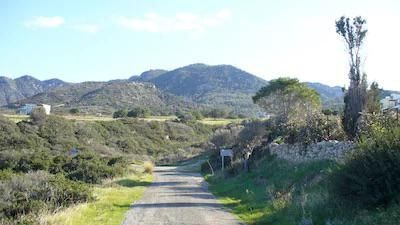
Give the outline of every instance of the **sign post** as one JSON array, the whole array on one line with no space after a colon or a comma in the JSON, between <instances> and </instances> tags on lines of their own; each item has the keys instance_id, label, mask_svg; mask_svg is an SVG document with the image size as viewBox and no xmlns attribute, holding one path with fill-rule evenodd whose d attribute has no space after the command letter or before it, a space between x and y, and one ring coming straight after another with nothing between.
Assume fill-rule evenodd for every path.
<instances>
[{"instance_id":1,"label":"sign post","mask_svg":"<svg viewBox=\"0 0 400 225\"><path fill-rule=\"evenodd\" d=\"M232 161L233 155L233 151L230 149L222 149L220 150L220 154L222 161L222 172L224 169L224 160L225 156L230 157Z\"/></svg>"}]
</instances>

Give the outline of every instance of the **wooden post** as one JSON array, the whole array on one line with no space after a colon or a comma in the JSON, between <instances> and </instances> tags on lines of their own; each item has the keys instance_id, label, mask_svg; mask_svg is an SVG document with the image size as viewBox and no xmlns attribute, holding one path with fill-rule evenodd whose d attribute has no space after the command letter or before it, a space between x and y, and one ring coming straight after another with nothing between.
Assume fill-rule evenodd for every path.
<instances>
[{"instance_id":1,"label":"wooden post","mask_svg":"<svg viewBox=\"0 0 400 225\"><path fill-rule=\"evenodd\" d=\"M211 170L212 174L213 175L214 175L214 171L212 166L209 161L208 159L207 162Z\"/></svg>"},{"instance_id":2,"label":"wooden post","mask_svg":"<svg viewBox=\"0 0 400 225\"><path fill-rule=\"evenodd\" d=\"M224 171L224 156L221 156L222 162L222 171Z\"/></svg>"}]
</instances>

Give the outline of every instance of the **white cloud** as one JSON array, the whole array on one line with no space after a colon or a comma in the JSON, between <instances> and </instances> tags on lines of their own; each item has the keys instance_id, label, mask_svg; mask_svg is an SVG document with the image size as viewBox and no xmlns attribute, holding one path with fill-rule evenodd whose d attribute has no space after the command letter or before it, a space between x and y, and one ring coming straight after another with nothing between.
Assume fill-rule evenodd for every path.
<instances>
[{"instance_id":1,"label":"white cloud","mask_svg":"<svg viewBox=\"0 0 400 225\"><path fill-rule=\"evenodd\" d=\"M92 24L79 24L81 25L77 25L73 27L74 29L82 32L91 33L97 33L100 29L98 25Z\"/></svg>"},{"instance_id":2,"label":"white cloud","mask_svg":"<svg viewBox=\"0 0 400 225\"><path fill-rule=\"evenodd\" d=\"M27 21L24 23L26 27L34 29L37 28L56 28L64 24L64 18L59 16L52 17L48 17L41 16L37 17L36 17L31 20Z\"/></svg>"},{"instance_id":3,"label":"white cloud","mask_svg":"<svg viewBox=\"0 0 400 225\"><path fill-rule=\"evenodd\" d=\"M205 31L207 28L221 26L230 18L232 14L229 9L224 9L212 15L200 15L192 13L178 13L171 17L162 16L158 14L154 13L149 13L145 14L143 18L137 18L119 17L115 19L116 23L123 27L125 27L136 31L155 32L187 31L197 33Z\"/></svg>"}]
</instances>

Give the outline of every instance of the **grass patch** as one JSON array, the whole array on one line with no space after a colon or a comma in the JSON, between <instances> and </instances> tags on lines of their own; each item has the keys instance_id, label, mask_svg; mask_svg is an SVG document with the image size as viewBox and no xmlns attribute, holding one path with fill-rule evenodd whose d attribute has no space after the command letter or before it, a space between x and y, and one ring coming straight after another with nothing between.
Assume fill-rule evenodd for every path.
<instances>
[{"instance_id":1,"label":"grass patch","mask_svg":"<svg viewBox=\"0 0 400 225\"><path fill-rule=\"evenodd\" d=\"M237 215L248 224L262 224L295 225L301 224L301 220L310 220L315 224L367 225L368 224L397 224L392 221L400 221L400 206L393 206L387 210L371 209L373 210L360 210L344 204L333 198L329 194L331 182L329 180L330 175L336 167L335 162L325 161L320 161L297 164L271 157L258 162L259 166L248 173L242 173L235 177L229 178L223 178L221 174L217 174L213 176L207 175L206 178L210 185L210 189L219 199L223 204L232 209L233 213Z\"/></svg>"},{"instance_id":2,"label":"grass patch","mask_svg":"<svg viewBox=\"0 0 400 225\"><path fill-rule=\"evenodd\" d=\"M84 121L111 121L116 120L116 119L110 116L106 116L84 115L59 115L62 117L69 120ZM197 121L204 124L209 125L223 126L232 123L240 123L245 119L237 119L215 118L203 118L205 119L197 120ZM175 116L149 116L151 117L141 118L137 118L137 119L150 122L153 121L163 122L177 119L177 117ZM9 114L3 114L5 117L15 122L16 123L24 120L28 120L30 119L29 115Z\"/></svg>"},{"instance_id":3,"label":"grass patch","mask_svg":"<svg viewBox=\"0 0 400 225\"><path fill-rule=\"evenodd\" d=\"M198 120L198 122L208 125L215 125L222 126L227 125L231 123L240 123L245 119L234 119L216 118L205 118L201 120Z\"/></svg>"},{"instance_id":4,"label":"grass patch","mask_svg":"<svg viewBox=\"0 0 400 225\"><path fill-rule=\"evenodd\" d=\"M31 118L27 115L11 114L3 114L3 116L16 123L17 123L24 120L28 120Z\"/></svg>"},{"instance_id":5,"label":"grass patch","mask_svg":"<svg viewBox=\"0 0 400 225\"><path fill-rule=\"evenodd\" d=\"M48 224L67 225L117 225L121 224L124 218L125 214L129 209L131 204L142 196L146 186L150 184L152 180L152 176L149 174L133 174L128 176L111 181L102 186L94 187L94 194L96 197L96 201L90 203L80 204L47 217L45 219Z\"/></svg>"},{"instance_id":6,"label":"grass patch","mask_svg":"<svg viewBox=\"0 0 400 225\"><path fill-rule=\"evenodd\" d=\"M302 210L305 200L303 197L313 195L314 201L323 200L322 196L316 196L321 194L319 189L323 188L326 184L322 182L320 177L326 176L332 164L327 161L296 165L282 160L274 159L265 159L260 162L260 166L250 173L243 173L233 178L223 179L220 174L213 177L206 177L211 184L210 188L213 193L220 197L221 202L229 207L243 220L249 224L296 224L304 217L308 217L306 209ZM316 183L313 190L310 186L312 182Z\"/></svg>"}]
</instances>

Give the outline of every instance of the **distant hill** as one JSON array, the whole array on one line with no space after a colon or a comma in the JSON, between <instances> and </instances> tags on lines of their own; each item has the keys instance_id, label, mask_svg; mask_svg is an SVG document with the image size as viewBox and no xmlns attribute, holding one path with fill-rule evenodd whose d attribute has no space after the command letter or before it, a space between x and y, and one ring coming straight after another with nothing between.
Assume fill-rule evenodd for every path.
<instances>
[{"instance_id":1,"label":"distant hill","mask_svg":"<svg viewBox=\"0 0 400 225\"><path fill-rule=\"evenodd\" d=\"M157 69L153 70L149 70L144 72L139 76L133 76L129 78L129 81L133 81L148 82L167 72L168 72L167 70Z\"/></svg>"},{"instance_id":2,"label":"distant hill","mask_svg":"<svg viewBox=\"0 0 400 225\"><path fill-rule=\"evenodd\" d=\"M14 102L25 103L46 103L54 106L63 105L58 110L66 110L67 108L78 107L90 113L96 113L100 112L109 113L121 108L131 108L135 106L141 106L150 108L154 111L159 112L170 113L179 110L191 110L195 108L224 108L231 111L249 116L254 116L261 112L260 108L252 102L252 96L262 87L269 82L231 65L217 65L193 64L169 71L160 69L146 71L138 76L133 76L128 79L117 79L106 82L85 82L72 84L56 79L41 81L30 76L25 76L15 79L0 76L0 105L6 105ZM343 106L343 95L342 88L338 86L333 87L319 83L311 82L305 82L306 85L316 90L320 95L324 107L340 110ZM383 90L381 98L396 92Z\"/></svg>"},{"instance_id":3,"label":"distant hill","mask_svg":"<svg viewBox=\"0 0 400 225\"><path fill-rule=\"evenodd\" d=\"M145 81L154 83L159 89L183 97L188 100L211 107L223 108L227 108L236 112L249 115L253 115L260 110L257 106L252 103L251 97L262 87L268 82L242 70L230 65L221 65L211 66L203 64L193 64L170 71L163 71L159 70L153 71L149 71L152 75L142 74L139 79L144 75L146 75ZM147 78L152 77L151 80Z\"/></svg>"},{"instance_id":4,"label":"distant hill","mask_svg":"<svg viewBox=\"0 0 400 225\"><path fill-rule=\"evenodd\" d=\"M49 80L41 81L31 76L26 75L15 79L11 79L6 77L0 77L0 106L8 105L9 104L32 96L36 94L40 93L59 87L68 85L68 83L62 81L57 79L53 79Z\"/></svg>"},{"instance_id":5,"label":"distant hill","mask_svg":"<svg viewBox=\"0 0 400 225\"><path fill-rule=\"evenodd\" d=\"M144 107L150 109L154 112L163 113L172 113L179 109L183 109L188 110L195 107L195 104L183 100L175 96L163 92L158 89L152 84L147 83L130 82L126 81L98 82L84 82L54 89L46 92L40 93L27 99L21 101L18 103L44 103L53 105L56 111L64 111L73 108L79 108L81 111L91 113L104 113L109 114L113 112L117 109L131 109L135 107Z\"/></svg>"},{"instance_id":6,"label":"distant hill","mask_svg":"<svg viewBox=\"0 0 400 225\"><path fill-rule=\"evenodd\" d=\"M339 110L344 106L344 104L343 100L344 94L342 90L342 87L336 86L332 87L324 84L312 82L305 82L306 85L311 88L315 89L320 95L322 103L324 108Z\"/></svg>"}]
</instances>

